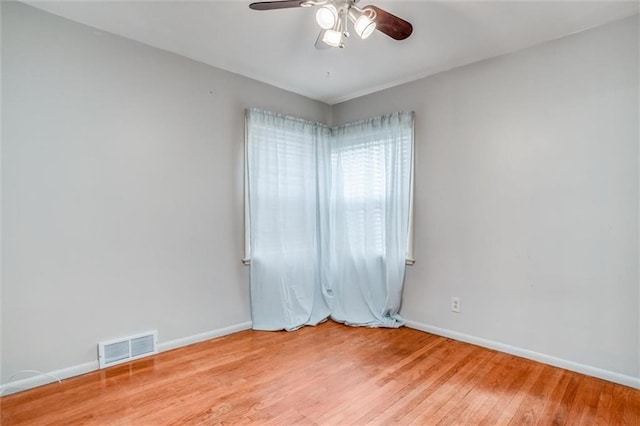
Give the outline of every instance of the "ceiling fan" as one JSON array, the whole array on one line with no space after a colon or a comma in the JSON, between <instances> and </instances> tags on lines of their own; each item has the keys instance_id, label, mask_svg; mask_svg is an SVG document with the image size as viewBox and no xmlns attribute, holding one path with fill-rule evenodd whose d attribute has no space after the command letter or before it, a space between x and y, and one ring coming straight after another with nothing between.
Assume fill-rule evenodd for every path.
<instances>
[{"instance_id":1,"label":"ceiling fan","mask_svg":"<svg viewBox=\"0 0 640 426\"><path fill-rule=\"evenodd\" d=\"M365 6L361 8L355 4L360 0L280 0L276 1L267 1L250 3L249 7L254 10L269 10L300 7L318 7L316 14L316 20L321 29L315 44L316 48L321 49L332 47L344 47L343 39L349 37L348 26L348 21L351 21L356 34L364 39L370 36L376 29L396 40L404 40L411 35L413 28L410 23L384 10L372 5Z\"/></svg>"}]
</instances>

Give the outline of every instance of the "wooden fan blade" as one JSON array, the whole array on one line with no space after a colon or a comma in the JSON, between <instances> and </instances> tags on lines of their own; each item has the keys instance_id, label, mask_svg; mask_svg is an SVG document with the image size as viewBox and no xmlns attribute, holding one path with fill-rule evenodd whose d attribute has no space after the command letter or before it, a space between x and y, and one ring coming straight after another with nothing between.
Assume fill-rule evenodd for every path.
<instances>
[{"instance_id":1,"label":"wooden fan blade","mask_svg":"<svg viewBox=\"0 0 640 426\"><path fill-rule=\"evenodd\" d=\"M275 1L255 2L250 4L249 7L254 10L269 10L289 8L300 7L306 0L284 0L280 1Z\"/></svg>"},{"instance_id":2,"label":"wooden fan blade","mask_svg":"<svg viewBox=\"0 0 640 426\"><path fill-rule=\"evenodd\" d=\"M376 15L374 21L376 24L376 29L396 40L403 40L409 37L412 33L413 28L410 23L384 10L372 5L370 5L363 8L363 10L370 9L374 11Z\"/></svg>"}]
</instances>

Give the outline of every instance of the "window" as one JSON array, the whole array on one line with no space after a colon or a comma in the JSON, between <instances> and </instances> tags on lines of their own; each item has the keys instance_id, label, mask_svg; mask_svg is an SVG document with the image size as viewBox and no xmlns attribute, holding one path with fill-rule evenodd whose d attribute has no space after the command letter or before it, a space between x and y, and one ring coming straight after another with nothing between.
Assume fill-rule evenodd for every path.
<instances>
[{"instance_id":1,"label":"window","mask_svg":"<svg viewBox=\"0 0 640 426\"><path fill-rule=\"evenodd\" d=\"M246 202L250 208L245 211L248 226L253 221L246 259L257 256L268 257L278 256L304 258L314 257L317 237L316 223L317 219L318 202L316 193L318 176L316 170L318 159L318 143L324 139L328 140L330 132L329 128L292 117L256 110L249 110L250 122L247 127L246 166ZM286 244L282 241L285 236Z\"/></svg>"},{"instance_id":2,"label":"window","mask_svg":"<svg viewBox=\"0 0 640 426\"><path fill-rule=\"evenodd\" d=\"M396 238L396 229L391 230L390 226L399 207L406 211L412 208L413 130L412 115L395 114L390 116L378 117L346 125L334 130L334 138L332 142L331 163L333 189L331 198L337 213L335 222L344 221L342 233L352 242L357 242L363 246L362 255L381 257L386 257L391 238ZM407 259L412 259L411 240L407 240ZM409 222L407 232L412 234L412 224Z\"/></svg>"},{"instance_id":3,"label":"window","mask_svg":"<svg viewBox=\"0 0 640 426\"><path fill-rule=\"evenodd\" d=\"M316 324L329 316L338 321L353 324L396 327L403 323L398 315L407 259L410 259L413 155L413 114L399 113L369 119L331 129L321 124L253 109L247 112L246 178L247 258L250 264L251 305L254 328L263 330L294 329L307 324Z\"/></svg>"}]
</instances>

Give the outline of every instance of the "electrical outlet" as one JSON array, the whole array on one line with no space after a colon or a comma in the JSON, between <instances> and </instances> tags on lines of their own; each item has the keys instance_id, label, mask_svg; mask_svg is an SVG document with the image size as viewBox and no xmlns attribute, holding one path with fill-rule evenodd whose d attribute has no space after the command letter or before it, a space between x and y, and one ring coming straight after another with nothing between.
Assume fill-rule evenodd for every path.
<instances>
[{"instance_id":1,"label":"electrical outlet","mask_svg":"<svg viewBox=\"0 0 640 426\"><path fill-rule=\"evenodd\" d=\"M457 297L452 297L451 300L451 311L453 312L460 313L461 311L461 299Z\"/></svg>"}]
</instances>

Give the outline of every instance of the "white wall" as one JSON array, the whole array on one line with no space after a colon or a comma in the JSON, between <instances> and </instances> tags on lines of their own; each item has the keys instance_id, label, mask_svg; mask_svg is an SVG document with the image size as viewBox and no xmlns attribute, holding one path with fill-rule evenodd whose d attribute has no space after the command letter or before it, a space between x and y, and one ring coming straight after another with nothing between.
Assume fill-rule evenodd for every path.
<instances>
[{"instance_id":1,"label":"white wall","mask_svg":"<svg viewBox=\"0 0 640 426\"><path fill-rule=\"evenodd\" d=\"M21 4L2 2L2 289L1 316L2 382L21 368L50 371L96 360L97 341L153 328L159 329L161 343L249 321L249 309L246 271L242 266L242 191L243 109L252 105L324 122L343 122L399 110L416 110L416 265L408 269L403 316L416 322L495 341L626 375L640 377L639 238L638 22L631 18L510 55L471 65L331 107L269 86L53 16ZM462 297L462 314L453 314L448 310L450 296Z\"/></svg>"},{"instance_id":2,"label":"white wall","mask_svg":"<svg viewBox=\"0 0 640 426\"><path fill-rule=\"evenodd\" d=\"M250 321L247 271L240 263L243 253L243 108L255 106L325 122L330 121L331 107L309 99L39 11L22 4L2 2L2 229L2 342L3 382L20 369L35 369L48 372L96 360L97 341L157 328L161 343Z\"/></svg>"},{"instance_id":3,"label":"white wall","mask_svg":"<svg viewBox=\"0 0 640 426\"><path fill-rule=\"evenodd\" d=\"M515 53L460 68L334 106L334 122L344 122L398 110L416 110L416 263L408 272L402 315L415 322L500 343L633 377L640 377L638 241L639 237L638 20L637 16ZM451 296L462 297L462 312L456 315L449 310Z\"/></svg>"}]
</instances>

